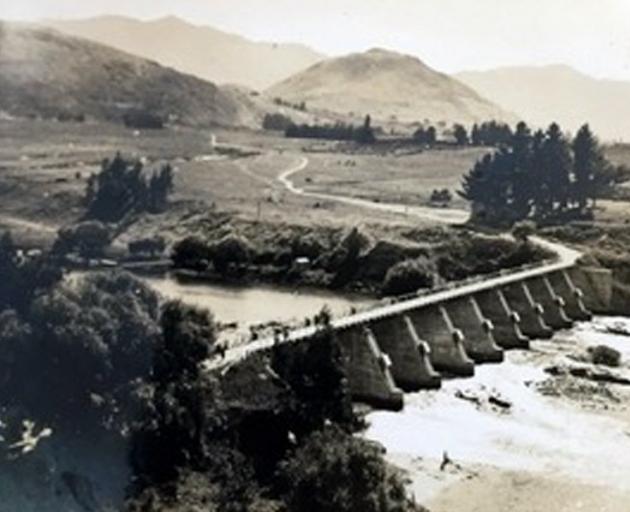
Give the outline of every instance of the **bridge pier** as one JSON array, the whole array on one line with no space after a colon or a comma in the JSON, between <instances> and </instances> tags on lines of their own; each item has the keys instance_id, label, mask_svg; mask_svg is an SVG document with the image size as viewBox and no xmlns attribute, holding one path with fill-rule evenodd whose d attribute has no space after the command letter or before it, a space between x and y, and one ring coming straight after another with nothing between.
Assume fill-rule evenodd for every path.
<instances>
[{"instance_id":1,"label":"bridge pier","mask_svg":"<svg viewBox=\"0 0 630 512\"><path fill-rule=\"evenodd\" d=\"M490 362L494 363L504 361L504 356L503 351L497 346L493 335L494 325L489 319L485 318L477 302L474 297L464 297L466 298L457 299L447 303L446 308L451 319L454 325L465 334L463 342L466 353L471 358L477 363L481 363Z\"/></svg>"},{"instance_id":2,"label":"bridge pier","mask_svg":"<svg viewBox=\"0 0 630 512\"><path fill-rule=\"evenodd\" d=\"M596 267L581 267L573 267L570 272L570 276L578 289L582 290L584 303L591 312L604 314L610 311L612 302L613 282L612 270Z\"/></svg>"},{"instance_id":3,"label":"bridge pier","mask_svg":"<svg viewBox=\"0 0 630 512\"><path fill-rule=\"evenodd\" d=\"M527 284L533 296L539 302L543 308L543 318L547 325L554 329L563 329L570 328L574 322L567 316L564 309L565 303L563 299L557 294L546 276L541 276L527 281Z\"/></svg>"},{"instance_id":4,"label":"bridge pier","mask_svg":"<svg viewBox=\"0 0 630 512\"><path fill-rule=\"evenodd\" d=\"M565 311L569 317L576 321L591 321L592 315L584 305L582 291L575 286L568 272L564 270L549 275L549 279L557 294L563 298L565 303Z\"/></svg>"},{"instance_id":5,"label":"bridge pier","mask_svg":"<svg viewBox=\"0 0 630 512\"><path fill-rule=\"evenodd\" d=\"M391 363L388 356L381 351L371 330L363 326L357 326L338 332L339 341L346 363L350 392L354 400L385 409L398 410L403 409L403 392L396 387L391 372Z\"/></svg>"},{"instance_id":6,"label":"bridge pier","mask_svg":"<svg viewBox=\"0 0 630 512\"><path fill-rule=\"evenodd\" d=\"M544 322L543 313L544 310L540 304L534 301L528 286L523 282L519 282L507 286L502 290L507 301L512 309L517 312L521 320L520 326L524 334L530 338L547 339L553 337L553 330Z\"/></svg>"},{"instance_id":7,"label":"bridge pier","mask_svg":"<svg viewBox=\"0 0 630 512\"><path fill-rule=\"evenodd\" d=\"M409 316L420 339L426 341L431 350L431 362L435 370L461 376L474 376L474 363L466 354L463 343L463 333L454 327L446 310L443 306L432 306L410 312Z\"/></svg>"},{"instance_id":8,"label":"bridge pier","mask_svg":"<svg viewBox=\"0 0 630 512\"><path fill-rule=\"evenodd\" d=\"M430 349L427 344L419 339L409 317L405 315L384 318L372 323L370 327L381 350L390 357L392 364L390 370L396 385L405 391L417 391L421 389L438 389L441 385L441 376L434 370L430 360Z\"/></svg>"},{"instance_id":9,"label":"bridge pier","mask_svg":"<svg viewBox=\"0 0 630 512\"><path fill-rule=\"evenodd\" d=\"M505 349L512 349L516 348L529 349L529 340L522 332L520 328L520 318L516 312L512 310L501 290L489 290L474 295L484 317L488 319L493 323L494 329L493 336L499 346Z\"/></svg>"}]
</instances>

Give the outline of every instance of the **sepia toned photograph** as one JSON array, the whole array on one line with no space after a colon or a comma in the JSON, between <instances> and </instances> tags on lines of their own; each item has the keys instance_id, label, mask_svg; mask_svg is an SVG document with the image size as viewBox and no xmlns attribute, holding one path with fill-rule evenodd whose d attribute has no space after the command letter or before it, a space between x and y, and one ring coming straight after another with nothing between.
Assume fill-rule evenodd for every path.
<instances>
[{"instance_id":1,"label":"sepia toned photograph","mask_svg":"<svg viewBox=\"0 0 630 512\"><path fill-rule=\"evenodd\" d=\"M630 2L623 0L0 0L0 512L630 512Z\"/></svg>"}]
</instances>

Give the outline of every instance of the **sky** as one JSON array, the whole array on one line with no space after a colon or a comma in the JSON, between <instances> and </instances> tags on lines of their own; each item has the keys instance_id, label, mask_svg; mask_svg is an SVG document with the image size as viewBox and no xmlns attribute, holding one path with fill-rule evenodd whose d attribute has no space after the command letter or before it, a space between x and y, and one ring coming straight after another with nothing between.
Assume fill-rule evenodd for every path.
<instances>
[{"instance_id":1,"label":"sky","mask_svg":"<svg viewBox=\"0 0 630 512\"><path fill-rule=\"evenodd\" d=\"M208 25L257 40L302 43L331 56L380 47L416 55L433 67L448 73L464 70L487 69L509 65L530 65L565 64L596 77L630 80L630 0L0 0L0 19L34 21L44 18L79 18L105 14L126 15L147 20L173 14L197 25Z\"/></svg>"}]
</instances>

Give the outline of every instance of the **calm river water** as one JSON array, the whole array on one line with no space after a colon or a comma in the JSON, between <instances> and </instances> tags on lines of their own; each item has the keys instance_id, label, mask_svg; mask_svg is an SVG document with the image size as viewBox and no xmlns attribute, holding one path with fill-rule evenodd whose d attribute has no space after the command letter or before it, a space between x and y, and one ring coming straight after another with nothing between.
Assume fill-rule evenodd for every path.
<instances>
[{"instance_id":1,"label":"calm river water","mask_svg":"<svg viewBox=\"0 0 630 512\"><path fill-rule=\"evenodd\" d=\"M153 288L167 298L179 299L186 303L209 309L220 323L256 324L274 321L298 321L316 314L325 306L329 307L333 314L337 315L347 313L353 307L367 306L375 302L363 296L342 294L312 289L294 289L263 285L243 287L237 286L228 286L196 282L182 282L171 276L144 278Z\"/></svg>"}]
</instances>

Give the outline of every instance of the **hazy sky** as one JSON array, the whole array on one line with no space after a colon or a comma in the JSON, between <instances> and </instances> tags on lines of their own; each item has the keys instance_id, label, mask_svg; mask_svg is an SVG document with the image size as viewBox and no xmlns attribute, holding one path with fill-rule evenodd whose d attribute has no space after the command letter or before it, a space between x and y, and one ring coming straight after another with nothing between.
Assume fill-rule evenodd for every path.
<instances>
[{"instance_id":1,"label":"hazy sky","mask_svg":"<svg viewBox=\"0 0 630 512\"><path fill-rule=\"evenodd\" d=\"M213 26L259 40L301 42L321 51L334 55L381 46L417 55L435 68L448 72L466 69L483 69L506 65L565 63L598 77L630 79L630 0L0 0L0 17L6 19L73 18L104 14L123 14L146 19L170 15L176 15L196 24Z\"/></svg>"}]
</instances>

